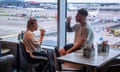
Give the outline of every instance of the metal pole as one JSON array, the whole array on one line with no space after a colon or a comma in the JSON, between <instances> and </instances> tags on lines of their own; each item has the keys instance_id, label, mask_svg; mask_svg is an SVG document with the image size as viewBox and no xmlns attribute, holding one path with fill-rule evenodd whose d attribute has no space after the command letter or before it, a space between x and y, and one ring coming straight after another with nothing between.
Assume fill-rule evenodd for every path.
<instances>
[{"instance_id":1,"label":"metal pole","mask_svg":"<svg viewBox=\"0 0 120 72\"><path fill-rule=\"evenodd\" d=\"M66 18L67 8L66 10L67 4L67 0L58 0L58 47L60 48L65 46L66 42L66 21L65 23Z\"/></svg>"}]
</instances>

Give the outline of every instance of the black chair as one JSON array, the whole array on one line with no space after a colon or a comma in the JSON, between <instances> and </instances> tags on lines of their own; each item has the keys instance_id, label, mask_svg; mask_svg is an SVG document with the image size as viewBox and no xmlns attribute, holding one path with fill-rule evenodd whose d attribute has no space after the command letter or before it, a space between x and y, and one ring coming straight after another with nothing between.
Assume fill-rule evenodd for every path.
<instances>
[{"instance_id":1,"label":"black chair","mask_svg":"<svg viewBox=\"0 0 120 72\"><path fill-rule=\"evenodd\" d=\"M41 61L48 61L48 58L44 57L42 57L31 55L32 56L28 55L28 54L25 49L25 47L22 41L18 44L18 56L19 58L17 58L17 60L18 70L19 70L20 63L19 59L20 60L20 55L19 56L20 52L20 50L24 58L28 63L31 67L31 72L33 68L33 65L35 65L41 62L36 62L36 59L39 59ZM47 70L48 67L48 63L47 66L44 68L44 72ZM27 71L27 66L26 69ZM18 71L18 72L19 72L20 71Z\"/></svg>"},{"instance_id":2,"label":"black chair","mask_svg":"<svg viewBox=\"0 0 120 72\"><path fill-rule=\"evenodd\" d=\"M120 64L114 64L116 65L112 65L108 67L108 72L119 72L120 70Z\"/></svg>"},{"instance_id":3,"label":"black chair","mask_svg":"<svg viewBox=\"0 0 120 72\"><path fill-rule=\"evenodd\" d=\"M8 55L7 55L0 57L0 72L12 72L12 65L14 58L14 56L10 54Z\"/></svg>"},{"instance_id":4,"label":"black chair","mask_svg":"<svg viewBox=\"0 0 120 72\"><path fill-rule=\"evenodd\" d=\"M110 62L113 63L109 66L108 67L108 72L119 72L120 70L120 56L116 57L113 61Z\"/></svg>"}]
</instances>

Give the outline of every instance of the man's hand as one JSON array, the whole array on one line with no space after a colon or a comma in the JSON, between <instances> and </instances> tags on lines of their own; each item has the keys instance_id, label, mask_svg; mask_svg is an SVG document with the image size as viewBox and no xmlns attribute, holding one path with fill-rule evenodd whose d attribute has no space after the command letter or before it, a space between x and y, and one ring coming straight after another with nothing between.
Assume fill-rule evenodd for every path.
<instances>
[{"instance_id":1,"label":"man's hand","mask_svg":"<svg viewBox=\"0 0 120 72\"><path fill-rule=\"evenodd\" d=\"M60 48L59 51L60 56L62 56L66 54L66 50L65 52L64 48Z\"/></svg>"},{"instance_id":2,"label":"man's hand","mask_svg":"<svg viewBox=\"0 0 120 72\"><path fill-rule=\"evenodd\" d=\"M72 48L71 48L65 52L67 53L65 54L68 54L72 52Z\"/></svg>"},{"instance_id":3,"label":"man's hand","mask_svg":"<svg viewBox=\"0 0 120 72\"><path fill-rule=\"evenodd\" d=\"M67 23L70 24L71 22L71 16L69 17L67 17Z\"/></svg>"},{"instance_id":4,"label":"man's hand","mask_svg":"<svg viewBox=\"0 0 120 72\"><path fill-rule=\"evenodd\" d=\"M71 52L68 50L67 49L66 54L69 54Z\"/></svg>"}]
</instances>

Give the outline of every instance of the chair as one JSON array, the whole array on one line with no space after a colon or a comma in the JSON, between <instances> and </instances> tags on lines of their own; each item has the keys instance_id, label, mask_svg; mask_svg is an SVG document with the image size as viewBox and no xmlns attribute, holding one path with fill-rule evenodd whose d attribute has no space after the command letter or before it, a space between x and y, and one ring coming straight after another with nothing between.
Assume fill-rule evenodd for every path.
<instances>
[{"instance_id":1,"label":"chair","mask_svg":"<svg viewBox=\"0 0 120 72\"><path fill-rule=\"evenodd\" d=\"M22 31L18 36L19 44L17 46L17 59L19 60L16 61L18 66L17 69L18 67L18 72L19 72L20 64L20 49L22 52L22 54L24 58L28 63L32 65L37 63L39 63L35 61L33 64L33 60L31 63L31 59L35 59L44 60L48 61L48 65L47 65L46 69L50 71L48 72L56 72L55 65L54 67L54 62L55 62L53 58L52 60L50 59L54 57L53 51L52 53L52 50L50 50L45 48L43 48L47 50L47 54L48 58L36 56L32 55L31 56L29 55L28 57L27 51L26 53L25 47L23 43L23 37L24 33ZM28 60L28 58L29 58L29 59Z\"/></svg>"},{"instance_id":2,"label":"chair","mask_svg":"<svg viewBox=\"0 0 120 72\"><path fill-rule=\"evenodd\" d=\"M0 42L1 55L3 55L1 56L7 55L11 53L11 49L6 47L6 46L5 42Z\"/></svg>"},{"instance_id":3,"label":"chair","mask_svg":"<svg viewBox=\"0 0 120 72\"><path fill-rule=\"evenodd\" d=\"M7 55L0 57L0 72L12 72L12 65L14 58L14 56L12 55Z\"/></svg>"},{"instance_id":4,"label":"chair","mask_svg":"<svg viewBox=\"0 0 120 72\"><path fill-rule=\"evenodd\" d=\"M116 57L112 62L112 63L108 68L108 72L119 72L120 70L120 56Z\"/></svg>"},{"instance_id":5,"label":"chair","mask_svg":"<svg viewBox=\"0 0 120 72\"><path fill-rule=\"evenodd\" d=\"M112 65L108 67L108 72L119 72L120 70L120 64L114 64L116 65Z\"/></svg>"},{"instance_id":6,"label":"chair","mask_svg":"<svg viewBox=\"0 0 120 72\"><path fill-rule=\"evenodd\" d=\"M9 54L10 54L11 50L6 48L2 48L1 51L2 56Z\"/></svg>"},{"instance_id":7,"label":"chair","mask_svg":"<svg viewBox=\"0 0 120 72\"><path fill-rule=\"evenodd\" d=\"M20 50L24 58L27 62L29 65L30 67L31 65L31 72L33 68L32 66L39 63L40 62L36 62L36 59L43 60L47 60L45 61L49 60L45 57L42 57L31 55L32 56L28 55L28 54L25 49L25 47L23 43L24 42L20 42L18 46L18 56L16 57L19 57L19 58L17 58L17 62L18 68L17 66L19 72L20 61L18 60L20 60L20 55L19 56ZM47 65L46 69L48 67ZM34 62L32 61L35 60ZM27 71L27 66L26 69ZM44 70L45 70L45 69L44 68Z\"/></svg>"}]
</instances>

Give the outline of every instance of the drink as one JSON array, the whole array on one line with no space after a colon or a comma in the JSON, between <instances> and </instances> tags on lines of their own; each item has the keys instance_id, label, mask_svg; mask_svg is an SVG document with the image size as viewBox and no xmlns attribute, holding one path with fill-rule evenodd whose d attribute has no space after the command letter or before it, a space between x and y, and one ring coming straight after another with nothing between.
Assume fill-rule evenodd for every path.
<instances>
[{"instance_id":1,"label":"drink","mask_svg":"<svg viewBox=\"0 0 120 72\"><path fill-rule=\"evenodd\" d=\"M103 52L109 52L109 48L108 41L103 41Z\"/></svg>"},{"instance_id":2,"label":"drink","mask_svg":"<svg viewBox=\"0 0 120 72\"><path fill-rule=\"evenodd\" d=\"M104 41L100 44L98 44L98 53L105 52L109 52L109 48L110 48L107 41Z\"/></svg>"},{"instance_id":3,"label":"drink","mask_svg":"<svg viewBox=\"0 0 120 72\"><path fill-rule=\"evenodd\" d=\"M44 29L40 29L40 33L43 37L44 36L45 30Z\"/></svg>"},{"instance_id":4,"label":"drink","mask_svg":"<svg viewBox=\"0 0 120 72\"><path fill-rule=\"evenodd\" d=\"M41 47L43 39L45 32L45 31L42 27L40 30L40 46L39 50L41 50Z\"/></svg>"},{"instance_id":5,"label":"drink","mask_svg":"<svg viewBox=\"0 0 120 72\"><path fill-rule=\"evenodd\" d=\"M83 50L83 56L87 58L91 58L91 57L95 56L95 50L92 44L91 46L86 45L84 49Z\"/></svg>"},{"instance_id":6,"label":"drink","mask_svg":"<svg viewBox=\"0 0 120 72\"><path fill-rule=\"evenodd\" d=\"M102 48L103 48L102 44L98 44L97 46L98 50L98 53L101 53L102 52Z\"/></svg>"}]
</instances>

